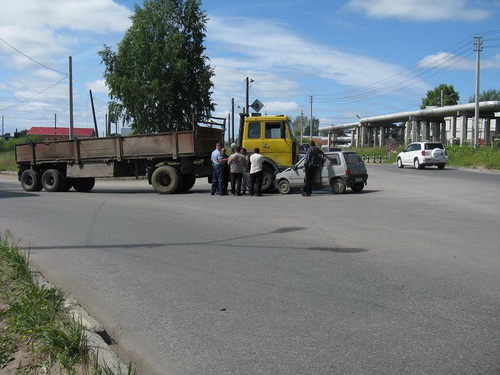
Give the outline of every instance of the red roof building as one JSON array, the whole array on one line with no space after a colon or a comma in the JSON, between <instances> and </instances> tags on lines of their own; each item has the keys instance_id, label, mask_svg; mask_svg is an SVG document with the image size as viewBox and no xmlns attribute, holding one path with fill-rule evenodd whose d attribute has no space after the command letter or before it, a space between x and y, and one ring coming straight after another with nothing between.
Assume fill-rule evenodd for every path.
<instances>
[{"instance_id":1,"label":"red roof building","mask_svg":"<svg viewBox=\"0 0 500 375\"><path fill-rule=\"evenodd\" d=\"M47 141L60 140L65 140L69 139L69 128L59 127L33 127L26 133L29 135L41 135L43 139ZM82 138L95 137L95 130L91 128L73 128L73 134L75 138Z\"/></svg>"}]
</instances>

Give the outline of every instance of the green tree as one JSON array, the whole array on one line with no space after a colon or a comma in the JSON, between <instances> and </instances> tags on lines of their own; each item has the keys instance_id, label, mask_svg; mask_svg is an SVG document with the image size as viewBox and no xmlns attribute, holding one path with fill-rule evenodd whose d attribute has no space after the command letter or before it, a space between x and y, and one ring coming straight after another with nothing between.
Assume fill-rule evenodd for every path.
<instances>
[{"instance_id":1,"label":"green tree","mask_svg":"<svg viewBox=\"0 0 500 375\"><path fill-rule=\"evenodd\" d=\"M479 96L479 101L500 101L500 90L491 89L489 90L483 91ZM471 103L475 102L475 95L474 93L471 97L470 95L469 102Z\"/></svg>"},{"instance_id":2,"label":"green tree","mask_svg":"<svg viewBox=\"0 0 500 375\"><path fill-rule=\"evenodd\" d=\"M303 133L302 133L304 137L309 137L310 135L310 121L308 117L304 116L297 116L293 121L294 133L296 138L300 138L300 130L302 125L303 127ZM318 136L319 134L319 127L320 123L318 118L313 117L313 136Z\"/></svg>"},{"instance_id":3,"label":"green tree","mask_svg":"<svg viewBox=\"0 0 500 375\"><path fill-rule=\"evenodd\" d=\"M132 24L119 44L117 53L106 45L99 53L105 66L104 76L110 91L110 112L119 116L129 123L136 133L151 133L191 129L192 114L205 118L209 117L215 106L211 99L213 69L209 66L203 43L205 36L207 16L200 8L200 0L144 0L142 8L136 4L134 13L131 17Z\"/></svg>"},{"instance_id":4,"label":"green tree","mask_svg":"<svg viewBox=\"0 0 500 375\"><path fill-rule=\"evenodd\" d=\"M439 106L454 105L458 104L460 98L459 93L455 91L453 85L441 84L434 89L427 92L427 97L422 98L422 102L421 109L425 109L425 107L430 106Z\"/></svg>"}]
</instances>

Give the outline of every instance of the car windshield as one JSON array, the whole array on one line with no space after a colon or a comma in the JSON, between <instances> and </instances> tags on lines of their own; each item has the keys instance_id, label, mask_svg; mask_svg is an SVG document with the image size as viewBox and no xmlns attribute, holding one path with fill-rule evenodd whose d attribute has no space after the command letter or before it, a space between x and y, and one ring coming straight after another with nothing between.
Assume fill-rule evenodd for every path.
<instances>
[{"instance_id":1,"label":"car windshield","mask_svg":"<svg viewBox=\"0 0 500 375\"><path fill-rule=\"evenodd\" d=\"M436 148L441 149L443 149L444 148L442 144L440 143L426 143L425 146L425 150L432 150Z\"/></svg>"},{"instance_id":2,"label":"car windshield","mask_svg":"<svg viewBox=\"0 0 500 375\"><path fill-rule=\"evenodd\" d=\"M364 164L363 162L357 153L344 153L344 155L346 162L347 166L351 167L356 166L362 165Z\"/></svg>"}]
</instances>

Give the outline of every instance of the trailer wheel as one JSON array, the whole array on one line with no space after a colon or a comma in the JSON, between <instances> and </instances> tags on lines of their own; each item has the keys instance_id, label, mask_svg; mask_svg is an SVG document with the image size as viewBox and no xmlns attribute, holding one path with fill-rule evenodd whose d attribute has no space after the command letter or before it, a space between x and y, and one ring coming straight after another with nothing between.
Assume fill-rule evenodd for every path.
<instances>
[{"instance_id":1,"label":"trailer wheel","mask_svg":"<svg viewBox=\"0 0 500 375\"><path fill-rule=\"evenodd\" d=\"M54 192L63 190L65 183L65 178L62 173L55 169L48 169L43 173L41 182L44 189L48 192Z\"/></svg>"},{"instance_id":2,"label":"trailer wheel","mask_svg":"<svg viewBox=\"0 0 500 375\"><path fill-rule=\"evenodd\" d=\"M76 191L82 192L86 192L91 191L95 184L95 178L91 177L87 178L72 178L71 180L73 187Z\"/></svg>"},{"instance_id":3,"label":"trailer wheel","mask_svg":"<svg viewBox=\"0 0 500 375\"><path fill-rule=\"evenodd\" d=\"M194 185L196 181L196 177L192 175L186 175L182 176L182 185L180 189L178 189L178 192L186 192L190 190Z\"/></svg>"},{"instance_id":4,"label":"trailer wheel","mask_svg":"<svg viewBox=\"0 0 500 375\"><path fill-rule=\"evenodd\" d=\"M152 185L156 192L160 194L170 194L176 192L181 185L181 180L180 176L178 172L174 167L168 166L163 166L158 168L153 172L152 179Z\"/></svg>"},{"instance_id":5,"label":"trailer wheel","mask_svg":"<svg viewBox=\"0 0 500 375\"><path fill-rule=\"evenodd\" d=\"M41 191L43 187L41 181L41 174L38 172L34 170L28 169L30 170L25 170L21 175L20 181L23 189L26 191Z\"/></svg>"}]
</instances>

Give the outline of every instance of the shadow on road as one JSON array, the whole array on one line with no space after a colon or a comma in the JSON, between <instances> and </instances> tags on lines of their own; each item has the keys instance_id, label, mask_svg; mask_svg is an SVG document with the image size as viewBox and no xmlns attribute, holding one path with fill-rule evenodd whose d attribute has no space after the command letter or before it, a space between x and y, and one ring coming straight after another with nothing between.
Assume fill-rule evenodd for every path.
<instances>
[{"instance_id":1,"label":"shadow on road","mask_svg":"<svg viewBox=\"0 0 500 375\"><path fill-rule=\"evenodd\" d=\"M88 249L104 250L111 249L123 249L146 248L163 248L179 246L197 246L201 245L205 246L226 247L234 248L236 244L227 242L243 240L276 234L281 234L305 230L305 227L283 227L265 233L210 241L189 242L167 243L150 243L124 244L92 245L54 246L30 246L29 250L65 250ZM274 250L302 250L319 251L341 253L360 253L368 251L367 249L357 248L325 247L319 247L315 246L307 247L292 246L289 245L285 246L273 246L268 248ZM245 244L244 248L264 248L266 246Z\"/></svg>"}]
</instances>

